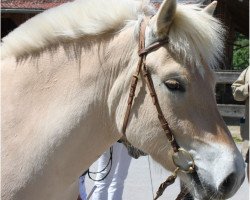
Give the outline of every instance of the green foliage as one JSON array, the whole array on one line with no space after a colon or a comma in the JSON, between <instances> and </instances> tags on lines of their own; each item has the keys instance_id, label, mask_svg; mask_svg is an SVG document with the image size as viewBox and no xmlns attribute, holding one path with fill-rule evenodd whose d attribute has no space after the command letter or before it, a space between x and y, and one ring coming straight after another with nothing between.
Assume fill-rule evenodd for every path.
<instances>
[{"instance_id":1,"label":"green foliage","mask_svg":"<svg viewBox=\"0 0 250 200\"><path fill-rule=\"evenodd\" d=\"M249 66L249 39L244 36L240 34L237 34L237 36L236 40L234 44L233 59L233 69L239 69L237 70L244 69Z\"/></svg>"},{"instance_id":2,"label":"green foliage","mask_svg":"<svg viewBox=\"0 0 250 200\"><path fill-rule=\"evenodd\" d=\"M241 138L235 135L233 135L233 138L234 142L238 143L242 143L243 142Z\"/></svg>"}]
</instances>

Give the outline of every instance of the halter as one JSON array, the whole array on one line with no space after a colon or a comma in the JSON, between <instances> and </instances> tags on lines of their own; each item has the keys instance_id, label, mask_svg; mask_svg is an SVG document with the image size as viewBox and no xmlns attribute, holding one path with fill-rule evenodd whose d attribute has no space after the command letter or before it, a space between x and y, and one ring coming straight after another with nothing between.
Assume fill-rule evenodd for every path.
<instances>
[{"instance_id":1,"label":"halter","mask_svg":"<svg viewBox=\"0 0 250 200\"><path fill-rule=\"evenodd\" d=\"M125 137L126 130L128 123L136 88L138 80L138 76L141 74L142 79L146 82L147 87L158 114L158 118L164 131L167 138L172 147L174 153L172 157L173 162L176 167L172 175L168 177L166 181L161 184L156 194L155 200L159 198L163 193L166 188L174 182L177 176L177 172L180 171L186 173L191 173L195 171L195 166L193 158L189 152L179 146L172 132L159 104L158 98L154 87L150 72L148 71L146 63L146 58L147 54L151 53L151 52L156 50L169 42L168 36L164 39L158 41L145 48L145 31L147 24L144 20L140 23L139 40L139 44L138 51L139 59L135 73L132 78L131 83L129 95L127 103L127 107L123 123L122 130L123 136ZM181 191L176 200L181 200L189 191ZM180 163L181 159L185 160L184 164L188 167L186 168L181 167Z\"/></svg>"}]
</instances>

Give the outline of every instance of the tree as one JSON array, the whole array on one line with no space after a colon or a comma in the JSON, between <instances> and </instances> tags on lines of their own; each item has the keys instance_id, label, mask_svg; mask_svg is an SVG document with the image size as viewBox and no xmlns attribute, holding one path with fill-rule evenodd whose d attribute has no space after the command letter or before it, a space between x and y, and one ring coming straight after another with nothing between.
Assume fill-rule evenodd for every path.
<instances>
[{"instance_id":1,"label":"tree","mask_svg":"<svg viewBox=\"0 0 250 200\"><path fill-rule=\"evenodd\" d=\"M241 34L237 33L236 38L236 40L234 44L233 59L233 69L238 69L236 70L244 69L249 66L249 39L244 36Z\"/></svg>"}]
</instances>

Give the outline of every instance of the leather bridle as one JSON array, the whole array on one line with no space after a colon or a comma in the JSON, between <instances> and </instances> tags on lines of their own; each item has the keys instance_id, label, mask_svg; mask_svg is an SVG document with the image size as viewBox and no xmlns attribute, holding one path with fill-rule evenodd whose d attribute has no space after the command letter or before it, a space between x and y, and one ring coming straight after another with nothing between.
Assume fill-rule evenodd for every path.
<instances>
[{"instance_id":1,"label":"leather bridle","mask_svg":"<svg viewBox=\"0 0 250 200\"><path fill-rule=\"evenodd\" d=\"M126 131L132 106L139 75L140 75L145 82L153 102L156 108L158 114L158 118L160 122L166 136L168 140L172 147L174 153L172 157L174 163L176 167L174 174L168 177L166 181L162 183L157 192L155 199L162 195L167 186L168 186L174 182L177 176L177 172L180 171L186 173L191 173L195 171L195 166L193 158L191 154L187 151L180 147L177 142L172 131L171 130L167 121L165 118L159 103L158 99L150 73L147 68L146 61L146 56L150 53L156 50L169 42L168 36L167 37L154 43L145 48L145 31L147 24L146 20L142 20L140 24L139 39L139 44L138 51L139 59L135 73L132 78L131 83L129 95L127 103L127 108L126 110L122 128L122 133L125 138L126 136ZM179 163L181 158L185 157L185 161L188 168L183 168ZM181 191L177 198L179 200L185 196L187 192Z\"/></svg>"}]
</instances>

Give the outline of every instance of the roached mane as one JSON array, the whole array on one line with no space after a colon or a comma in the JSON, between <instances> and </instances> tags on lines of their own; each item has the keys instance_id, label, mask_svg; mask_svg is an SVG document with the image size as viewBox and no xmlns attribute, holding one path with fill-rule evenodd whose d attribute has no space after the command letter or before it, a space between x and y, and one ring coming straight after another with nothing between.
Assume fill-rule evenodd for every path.
<instances>
[{"instance_id":1,"label":"roached mane","mask_svg":"<svg viewBox=\"0 0 250 200\"><path fill-rule=\"evenodd\" d=\"M144 2L132 0L76 0L48 10L32 18L20 26L4 38L2 39L3 43L1 48L2 58L13 56L18 57L41 50L52 45L59 44L68 40L73 40L90 36L98 36L109 32L113 33L122 29L128 21L134 21L139 19L143 15L147 15L155 12L150 4ZM183 59L196 65L206 64L211 67L216 66L217 62L221 55L223 50L223 42L224 30L219 21L201 10L198 6L192 5L178 5L175 17L170 29L169 35L170 43L168 49L175 54L180 55Z\"/></svg>"}]
</instances>

